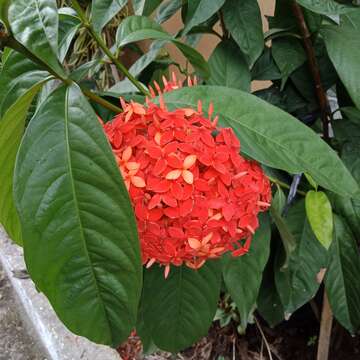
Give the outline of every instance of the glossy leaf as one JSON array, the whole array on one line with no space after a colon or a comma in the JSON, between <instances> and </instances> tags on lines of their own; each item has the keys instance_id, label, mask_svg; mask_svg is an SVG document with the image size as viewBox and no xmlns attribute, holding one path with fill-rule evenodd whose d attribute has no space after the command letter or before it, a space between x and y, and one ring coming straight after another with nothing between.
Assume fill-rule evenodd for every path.
<instances>
[{"instance_id":1,"label":"glossy leaf","mask_svg":"<svg viewBox=\"0 0 360 360\"><path fill-rule=\"evenodd\" d=\"M160 24L166 21L171 17L181 8L182 4L182 0L167 0L162 3L159 7L157 13L155 17L155 21Z\"/></svg>"},{"instance_id":2,"label":"glossy leaf","mask_svg":"<svg viewBox=\"0 0 360 360\"><path fill-rule=\"evenodd\" d=\"M337 15L346 13L350 11L352 11L357 8L356 7L349 5L341 4L337 2L334 0L296 0L299 4L308 9L316 13L322 14L325 15Z\"/></svg>"},{"instance_id":3,"label":"glossy leaf","mask_svg":"<svg viewBox=\"0 0 360 360\"><path fill-rule=\"evenodd\" d=\"M127 0L93 0L91 10L91 21L95 31L100 33L104 27L112 18L116 16L119 11L127 4Z\"/></svg>"},{"instance_id":4,"label":"glossy leaf","mask_svg":"<svg viewBox=\"0 0 360 360\"><path fill-rule=\"evenodd\" d=\"M305 200L306 214L311 227L316 237L321 244L327 249L328 249L331 243L333 236L333 220L331 203L325 193L320 191L312 191L307 192Z\"/></svg>"},{"instance_id":5,"label":"glossy leaf","mask_svg":"<svg viewBox=\"0 0 360 360\"><path fill-rule=\"evenodd\" d=\"M222 7L226 0L196 0L188 2L188 9L189 19L186 23L183 31L183 35L185 35L194 27L206 21L213 15Z\"/></svg>"},{"instance_id":6,"label":"glossy leaf","mask_svg":"<svg viewBox=\"0 0 360 360\"><path fill-rule=\"evenodd\" d=\"M215 49L209 58L210 76L208 83L211 85L221 85L229 87L236 88L246 91L250 91L250 86L251 78L249 68L243 55L236 45L231 42L226 42L222 41Z\"/></svg>"},{"instance_id":7,"label":"glossy leaf","mask_svg":"<svg viewBox=\"0 0 360 360\"><path fill-rule=\"evenodd\" d=\"M306 56L303 48L300 42L296 39L282 38L278 38L273 41L272 46L272 53L276 64L280 70L282 77L282 88L291 74L291 73L301 66L306 60Z\"/></svg>"},{"instance_id":8,"label":"glossy leaf","mask_svg":"<svg viewBox=\"0 0 360 360\"><path fill-rule=\"evenodd\" d=\"M321 30L321 35L324 37L327 50L330 58L341 80L345 86L356 106L360 109L360 68L358 65L358 60L360 56L360 39L358 35L360 28L360 14L357 12L341 17L341 22L339 26L332 25L324 26Z\"/></svg>"},{"instance_id":9,"label":"glossy leaf","mask_svg":"<svg viewBox=\"0 0 360 360\"><path fill-rule=\"evenodd\" d=\"M81 23L79 18L67 8L63 8L59 10L59 38L58 51L58 55L60 62L63 62L71 44L77 32L80 27Z\"/></svg>"},{"instance_id":10,"label":"glossy leaf","mask_svg":"<svg viewBox=\"0 0 360 360\"><path fill-rule=\"evenodd\" d=\"M144 310L144 315L145 325L150 329L154 343L161 349L172 352L176 352L189 346L206 334L214 316L216 311L218 298L220 293L221 271L219 261L207 261L199 270L195 271L184 266L178 267L172 266L168 279L164 279L164 268L160 268L155 266L145 272L144 285L143 290L147 305Z\"/></svg>"},{"instance_id":11,"label":"glossy leaf","mask_svg":"<svg viewBox=\"0 0 360 360\"><path fill-rule=\"evenodd\" d=\"M281 268L284 258L284 254L278 253L277 263L275 273L275 283L283 305L284 311L287 317L315 296L320 284L317 278L318 272L327 266L327 252L320 244L315 237L307 220L305 210L305 203L303 199L290 208L287 216L284 220L289 232L292 234L296 242L296 249L290 254L287 269Z\"/></svg>"},{"instance_id":12,"label":"glossy leaf","mask_svg":"<svg viewBox=\"0 0 360 360\"><path fill-rule=\"evenodd\" d=\"M54 71L63 76L64 72L58 61L57 55L58 51L58 12L55 0L14 0L9 3L8 16L13 36L33 54L49 65Z\"/></svg>"},{"instance_id":13,"label":"glossy leaf","mask_svg":"<svg viewBox=\"0 0 360 360\"><path fill-rule=\"evenodd\" d=\"M132 3L134 9L134 13L135 15L139 15L150 16L157 7L161 4L162 0L133 0Z\"/></svg>"},{"instance_id":14,"label":"glossy leaf","mask_svg":"<svg viewBox=\"0 0 360 360\"><path fill-rule=\"evenodd\" d=\"M43 84L42 81L32 87L18 98L16 102L9 108L1 119L0 124L0 166L1 170L0 175L0 181L1 185L0 192L0 223L2 223L10 238L18 244L22 245L21 227L14 203L12 190L13 186L13 175L16 156L24 130L27 113L31 103Z\"/></svg>"},{"instance_id":15,"label":"glossy leaf","mask_svg":"<svg viewBox=\"0 0 360 360\"><path fill-rule=\"evenodd\" d=\"M360 328L360 284L359 280L360 274L360 257L359 250L357 243L352 234L344 219L338 216L334 215L334 238L331 246L329 250L330 256L330 260L325 279L325 287L334 316L346 329L353 333Z\"/></svg>"},{"instance_id":16,"label":"glossy leaf","mask_svg":"<svg viewBox=\"0 0 360 360\"><path fill-rule=\"evenodd\" d=\"M199 86L191 88L185 88L165 94L164 98L169 108L186 107L196 108L198 100L202 100L204 109L208 108L210 102L214 104L215 113L219 114L220 125L233 128L241 142L241 149L243 153L271 167L284 170L294 174L304 172L309 173L318 184L337 193L349 196L359 196L359 187L336 153L309 128L288 114L256 97L239 90L215 86Z\"/></svg>"},{"instance_id":17,"label":"glossy leaf","mask_svg":"<svg viewBox=\"0 0 360 360\"><path fill-rule=\"evenodd\" d=\"M0 78L0 119L6 111L23 93L20 89L26 90L37 82L36 75L34 74L39 74L40 68L21 54L11 50L6 61L3 65ZM23 84L18 80L22 78L27 80ZM16 88L18 89L15 94L12 90ZM34 83L31 83L31 79L33 79ZM45 77L49 75L46 72Z\"/></svg>"},{"instance_id":18,"label":"glossy leaf","mask_svg":"<svg viewBox=\"0 0 360 360\"><path fill-rule=\"evenodd\" d=\"M257 298L262 278L263 271L268 260L270 252L270 247L271 229L268 214L262 214L260 218L260 226L257 230L253 238L249 253L239 257L234 257L229 254L223 258L223 276L226 287L232 298L235 302L240 315L242 329L246 328L249 316L256 303Z\"/></svg>"},{"instance_id":19,"label":"glossy leaf","mask_svg":"<svg viewBox=\"0 0 360 360\"><path fill-rule=\"evenodd\" d=\"M44 101L28 126L18 154L15 171L14 189L15 201L24 234L23 238L27 268L35 284L48 298L58 316L71 331L95 342L115 346L125 340L135 325L141 286L142 271L136 227L128 195L111 150L95 113L76 85L58 88Z\"/></svg>"},{"instance_id":20,"label":"glossy leaf","mask_svg":"<svg viewBox=\"0 0 360 360\"><path fill-rule=\"evenodd\" d=\"M223 14L226 27L230 32L232 36L242 51L248 58L250 66L252 66L263 51L264 45L263 31L260 11L257 0L227 0L223 8Z\"/></svg>"}]
</instances>

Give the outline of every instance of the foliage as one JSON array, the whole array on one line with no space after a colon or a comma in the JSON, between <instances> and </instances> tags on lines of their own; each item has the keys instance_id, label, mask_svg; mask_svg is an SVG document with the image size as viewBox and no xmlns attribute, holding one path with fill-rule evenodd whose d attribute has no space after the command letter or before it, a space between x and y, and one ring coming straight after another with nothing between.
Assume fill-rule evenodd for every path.
<instances>
[{"instance_id":1,"label":"foliage","mask_svg":"<svg viewBox=\"0 0 360 360\"><path fill-rule=\"evenodd\" d=\"M144 343L175 352L187 347L204 335L214 318L224 324L235 320L242 332L254 317L260 316L273 326L286 319L325 287L335 318L353 334L360 329L360 256L359 252L360 220L360 83L359 48L360 9L350 2L298 0L276 0L275 15L269 18L269 31L264 33L257 1L209 0L183 1L152 0L127 2L118 0L68 1L60 5L54 0L2 0L0 4L1 31L0 118L0 221L14 241L24 247L27 268L37 288L47 296L58 316L70 330L95 342L117 347L135 327ZM260 163L272 183L273 199L271 210L260 219L261 225L255 233L249 253L238 258L225 254L221 260L209 260L197 271L184 266L172 267L168 279L163 279L163 270L155 264L149 269L143 268L135 218L124 182L97 116L106 122L123 110L118 97L144 104L149 85L163 88L172 66L182 75L196 75L198 85L171 91L154 101L164 100L169 111L179 108L197 109L199 99L207 110L211 103L222 127L231 127L241 142L241 154ZM205 34L218 42L208 61L193 45ZM162 24L180 11L184 26L175 34L168 33ZM166 49L167 44L175 46L186 60L186 68L171 59ZM252 80L273 81L267 88L251 93ZM220 293L228 305L215 316ZM126 64L122 59L131 53L136 59ZM221 27L220 33L213 28L218 22Z\"/></svg>"}]
</instances>

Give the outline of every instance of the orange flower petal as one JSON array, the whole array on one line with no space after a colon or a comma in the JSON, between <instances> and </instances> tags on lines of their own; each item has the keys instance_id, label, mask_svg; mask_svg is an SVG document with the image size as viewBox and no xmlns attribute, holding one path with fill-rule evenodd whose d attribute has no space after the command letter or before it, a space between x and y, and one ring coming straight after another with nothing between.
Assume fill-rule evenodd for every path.
<instances>
[{"instance_id":1,"label":"orange flower petal","mask_svg":"<svg viewBox=\"0 0 360 360\"><path fill-rule=\"evenodd\" d=\"M122 155L122 160L126 162L129 161L132 155L132 149L129 145L124 151Z\"/></svg>"},{"instance_id":2,"label":"orange flower petal","mask_svg":"<svg viewBox=\"0 0 360 360\"><path fill-rule=\"evenodd\" d=\"M186 183L190 185L193 184L194 180L194 177L192 172L188 170L183 170L181 173L181 170L179 170L182 175L183 178Z\"/></svg>"},{"instance_id":3,"label":"orange flower petal","mask_svg":"<svg viewBox=\"0 0 360 360\"><path fill-rule=\"evenodd\" d=\"M141 188L146 187L146 184L144 179L138 176L132 176L131 179L131 183L136 187Z\"/></svg>"},{"instance_id":4,"label":"orange flower petal","mask_svg":"<svg viewBox=\"0 0 360 360\"><path fill-rule=\"evenodd\" d=\"M184 160L183 167L184 169L188 169L194 165L196 161L197 157L196 155L188 155Z\"/></svg>"},{"instance_id":5,"label":"orange flower petal","mask_svg":"<svg viewBox=\"0 0 360 360\"><path fill-rule=\"evenodd\" d=\"M181 170L177 169L178 170L173 170L169 172L166 176L166 179L169 180L175 180L179 178L181 176L182 172Z\"/></svg>"},{"instance_id":6,"label":"orange flower petal","mask_svg":"<svg viewBox=\"0 0 360 360\"><path fill-rule=\"evenodd\" d=\"M188 238L188 242L190 247L193 249L197 250L197 249L201 248L202 244L201 243L198 239L194 238Z\"/></svg>"}]
</instances>

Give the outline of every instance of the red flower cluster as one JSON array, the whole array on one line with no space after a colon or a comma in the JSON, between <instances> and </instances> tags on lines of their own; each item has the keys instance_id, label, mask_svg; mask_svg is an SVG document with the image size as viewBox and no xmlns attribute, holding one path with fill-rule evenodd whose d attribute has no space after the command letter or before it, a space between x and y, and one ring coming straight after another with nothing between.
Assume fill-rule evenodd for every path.
<instances>
[{"instance_id":1,"label":"red flower cluster","mask_svg":"<svg viewBox=\"0 0 360 360\"><path fill-rule=\"evenodd\" d=\"M130 196L135 213L141 245L143 263L148 267L157 262L165 266L165 277L169 273L170 265L181 266L184 262L188 267L196 269L201 267L208 258L217 258L229 250L236 257L248 252L252 236L258 226L257 214L269 208L271 197L270 184L259 165L253 161L246 160L239 155L240 144L232 129L217 127L217 117L211 121L213 110L210 105L207 119L203 113L200 101L197 110L185 107L168 112L157 83L156 87L160 94L160 107L147 99L147 106L134 102L126 103L121 99L124 112L116 116L113 121L104 124L104 129L109 140ZM181 86L174 78L171 82L164 81L166 92Z\"/></svg>"}]
</instances>

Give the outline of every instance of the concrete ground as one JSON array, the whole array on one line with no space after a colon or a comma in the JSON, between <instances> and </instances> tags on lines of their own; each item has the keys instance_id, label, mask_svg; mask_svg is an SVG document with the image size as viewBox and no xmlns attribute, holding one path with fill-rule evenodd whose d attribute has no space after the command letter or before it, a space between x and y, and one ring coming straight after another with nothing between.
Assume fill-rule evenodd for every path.
<instances>
[{"instance_id":1,"label":"concrete ground","mask_svg":"<svg viewBox=\"0 0 360 360\"><path fill-rule=\"evenodd\" d=\"M45 360L46 357L24 325L19 316L19 306L12 288L0 264L0 360Z\"/></svg>"}]
</instances>

